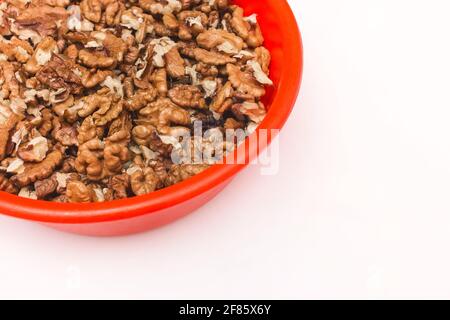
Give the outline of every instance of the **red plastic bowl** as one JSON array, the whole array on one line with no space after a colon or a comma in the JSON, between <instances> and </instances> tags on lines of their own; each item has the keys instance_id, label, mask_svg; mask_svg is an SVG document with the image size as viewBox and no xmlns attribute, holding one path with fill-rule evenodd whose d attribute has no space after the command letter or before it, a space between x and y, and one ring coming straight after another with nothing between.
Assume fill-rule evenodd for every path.
<instances>
[{"instance_id":1,"label":"red plastic bowl","mask_svg":"<svg viewBox=\"0 0 450 320\"><path fill-rule=\"evenodd\" d=\"M219 164L196 176L181 183L148 195L103 203L87 204L59 204L22 198L0 191L0 212L7 215L42 223L57 229L78 234L97 236L107 236L122 235L140 232L157 227L175 220L193 211L207 202L222 190L240 170L244 168L246 164ZM269 109L266 118L254 134L259 135L259 129L281 129L290 114L298 94L301 82L303 54L300 34L293 14L286 0L235 0L234 2L244 8L247 15L257 13L259 22L265 38L265 45L272 53L271 76L275 85L269 89L265 101ZM248 141L239 148L245 148L245 163L248 163L262 151L249 146Z\"/></svg>"}]
</instances>

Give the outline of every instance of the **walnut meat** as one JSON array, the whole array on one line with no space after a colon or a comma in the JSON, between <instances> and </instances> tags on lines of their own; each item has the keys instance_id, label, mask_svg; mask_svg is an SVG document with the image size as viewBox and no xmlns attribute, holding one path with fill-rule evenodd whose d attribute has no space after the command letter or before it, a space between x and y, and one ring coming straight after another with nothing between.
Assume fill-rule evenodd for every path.
<instances>
[{"instance_id":1,"label":"walnut meat","mask_svg":"<svg viewBox=\"0 0 450 320\"><path fill-rule=\"evenodd\" d=\"M249 135L266 117L266 109L262 102L267 86L274 85L270 76L271 54L263 45L264 40L256 15L245 16L242 8L228 0L6 0L0 1L0 190L28 198L64 203L80 203L99 202L144 195L188 179L221 160L225 153L233 151L242 140L232 135L231 141L227 131L237 130Z\"/></svg>"}]
</instances>

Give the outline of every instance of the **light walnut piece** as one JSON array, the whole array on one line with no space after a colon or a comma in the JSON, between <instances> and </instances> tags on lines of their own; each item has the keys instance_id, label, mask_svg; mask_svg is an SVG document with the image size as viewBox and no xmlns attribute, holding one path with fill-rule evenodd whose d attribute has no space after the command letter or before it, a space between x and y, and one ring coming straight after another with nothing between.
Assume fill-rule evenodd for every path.
<instances>
[{"instance_id":1,"label":"light walnut piece","mask_svg":"<svg viewBox=\"0 0 450 320\"><path fill-rule=\"evenodd\" d=\"M175 164L170 168L166 182L166 185L172 185L181 182L198 174L202 172L210 167L210 165L204 164Z\"/></svg>"},{"instance_id":2,"label":"light walnut piece","mask_svg":"<svg viewBox=\"0 0 450 320\"><path fill-rule=\"evenodd\" d=\"M132 133L133 141L137 143L138 145L148 147L153 151L164 157L169 157L172 151L172 145L163 143L161 139L157 133L155 127L148 125L138 125L133 128Z\"/></svg>"},{"instance_id":3,"label":"light walnut piece","mask_svg":"<svg viewBox=\"0 0 450 320\"><path fill-rule=\"evenodd\" d=\"M13 37L9 40L3 39L0 35L0 54L6 55L9 60L15 60L21 63L26 63L30 58L33 53L33 48L27 41L21 40L16 37Z\"/></svg>"},{"instance_id":4,"label":"light walnut piece","mask_svg":"<svg viewBox=\"0 0 450 320\"><path fill-rule=\"evenodd\" d=\"M233 102L232 102L231 98L233 95L233 87L230 81L229 81L219 89L210 106L210 110L214 111L214 112L222 114L223 113L230 108Z\"/></svg>"},{"instance_id":5,"label":"light walnut piece","mask_svg":"<svg viewBox=\"0 0 450 320\"><path fill-rule=\"evenodd\" d=\"M185 63L178 51L177 47L175 47L165 54L164 59L165 57L166 68L168 75L173 78L180 78L184 76L185 74Z\"/></svg>"},{"instance_id":6,"label":"light walnut piece","mask_svg":"<svg viewBox=\"0 0 450 320\"><path fill-rule=\"evenodd\" d=\"M92 88L96 86L105 81L108 76L112 76L113 72L109 70L91 70L87 72L85 72L82 76L81 81L82 85L86 88Z\"/></svg>"},{"instance_id":7,"label":"light walnut piece","mask_svg":"<svg viewBox=\"0 0 450 320\"><path fill-rule=\"evenodd\" d=\"M66 21L69 14L64 8L48 6L49 5L40 5L42 6L34 7L30 6L24 10L22 10L16 19L15 23L19 29L28 29L37 32L41 37L45 37L51 35L55 36L58 24L62 21Z\"/></svg>"},{"instance_id":8,"label":"light walnut piece","mask_svg":"<svg viewBox=\"0 0 450 320\"><path fill-rule=\"evenodd\" d=\"M66 194L68 202L75 203L85 203L94 202L98 199L91 185L87 185L80 181L71 181L67 183L67 189Z\"/></svg>"},{"instance_id":9,"label":"light walnut piece","mask_svg":"<svg viewBox=\"0 0 450 320\"><path fill-rule=\"evenodd\" d=\"M160 98L139 111L140 118L139 121L156 127L159 132L163 134L170 132L170 127L173 125L190 126L190 115L188 111L174 104L170 99L164 98Z\"/></svg>"},{"instance_id":10,"label":"light walnut piece","mask_svg":"<svg viewBox=\"0 0 450 320\"><path fill-rule=\"evenodd\" d=\"M208 23L208 18L206 14L200 11L183 11L178 14L179 28L178 37L182 40L186 41L191 40L195 36L204 31Z\"/></svg>"},{"instance_id":11,"label":"light walnut piece","mask_svg":"<svg viewBox=\"0 0 450 320\"><path fill-rule=\"evenodd\" d=\"M253 75L245 71L241 71L240 67L232 64L227 64L226 69L231 83L238 93L245 95L249 95L254 97L259 98L265 95L265 90L263 86L253 77Z\"/></svg>"},{"instance_id":12,"label":"light walnut piece","mask_svg":"<svg viewBox=\"0 0 450 320\"><path fill-rule=\"evenodd\" d=\"M148 104L152 102L156 99L158 92L153 87L149 87L149 88L144 90L142 89L138 90L135 94L131 96L131 98L126 101L126 106L128 110L133 111L137 111L148 105Z\"/></svg>"},{"instance_id":13,"label":"light walnut piece","mask_svg":"<svg viewBox=\"0 0 450 320\"><path fill-rule=\"evenodd\" d=\"M1 100L9 98L14 98L20 96L20 86L18 81L15 75L15 68L13 64L9 62L4 61L0 61L0 86L1 84L0 96Z\"/></svg>"},{"instance_id":14,"label":"light walnut piece","mask_svg":"<svg viewBox=\"0 0 450 320\"><path fill-rule=\"evenodd\" d=\"M127 44L121 38L117 37L109 32L105 33L106 34L101 33L99 34L99 38L102 44L108 52L110 57L112 57L119 63L123 61L125 53L127 50Z\"/></svg>"},{"instance_id":15,"label":"light walnut piece","mask_svg":"<svg viewBox=\"0 0 450 320\"><path fill-rule=\"evenodd\" d=\"M148 194L155 191L161 182L158 176L152 168L148 167L142 170L138 170L131 174L130 179L130 183L133 193L137 196Z\"/></svg>"},{"instance_id":16,"label":"light walnut piece","mask_svg":"<svg viewBox=\"0 0 450 320\"><path fill-rule=\"evenodd\" d=\"M114 58L106 56L105 55L104 53L96 51L91 51L83 49L79 51L78 57L81 63L85 66L91 68L110 68L115 66L116 62Z\"/></svg>"},{"instance_id":17,"label":"light walnut piece","mask_svg":"<svg viewBox=\"0 0 450 320\"><path fill-rule=\"evenodd\" d=\"M84 17L92 22L96 23L100 23L103 18L107 25L119 24L122 13L124 9L124 6L122 2L118 0L83 0L80 4L80 8L82 13Z\"/></svg>"},{"instance_id":18,"label":"light walnut piece","mask_svg":"<svg viewBox=\"0 0 450 320\"><path fill-rule=\"evenodd\" d=\"M123 130L108 137L106 140L104 152L104 165L109 175L117 174L121 172L124 164L128 161L130 156L129 154L128 145L130 141L130 132Z\"/></svg>"},{"instance_id":19,"label":"light walnut piece","mask_svg":"<svg viewBox=\"0 0 450 320\"><path fill-rule=\"evenodd\" d=\"M64 125L54 133L54 138L64 146L78 146L78 141L77 137L78 133L76 128L72 126Z\"/></svg>"},{"instance_id":20,"label":"light walnut piece","mask_svg":"<svg viewBox=\"0 0 450 320\"><path fill-rule=\"evenodd\" d=\"M202 93L198 87L190 85L180 85L172 88L168 93L168 97L176 104L182 107L187 108L191 108L206 109L206 103Z\"/></svg>"},{"instance_id":21,"label":"light walnut piece","mask_svg":"<svg viewBox=\"0 0 450 320\"><path fill-rule=\"evenodd\" d=\"M10 179L14 184L20 187L23 187L35 182L35 181L44 179L49 177L54 171L57 166L60 165L63 159L63 155L61 151L55 150L48 154L46 158L41 162L33 164L27 165L24 172L20 174L14 176Z\"/></svg>"},{"instance_id":22,"label":"light walnut piece","mask_svg":"<svg viewBox=\"0 0 450 320\"><path fill-rule=\"evenodd\" d=\"M234 6L232 17L230 22L231 26L238 36L239 36L246 41L247 45L253 48L257 48L263 44L264 39L262 34L258 23L256 19L250 18L245 19L243 8L236 6Z\"/></svg>"},{"instance_id":23,"label":"light walnut piece","mask_svg":"<svg viewBox=\"0 0 450 320\"><path fill-rule=\"evenodd\" d=\"M70 3L72 1L68 0L32 0L31 2L36 6L45 4L50 6L57 7L67 7Z\"/></svg>"},{"instance_id":24,"label":"light walnut piece","mask_svg":"<svg viewBox=\"0 0 450 320\"><path fill-rule=\"evenodd\" d=\"M58 53L58 47L56 41L51 37L45 37L38 45L31 58L25 65L24 68L28 73L32 74L36 74L45 64L49 62L51 58L53 53Z\"/></svg>"},{"instance_id":25,"label":"light walnut piece","mask_svg":"<svg viewBox=\"0 0 450 320\"><path fill-rule=\"evenodd\" d=\"M81 145L95 138L97 138L97 128L93 121L92 117L89 117L85 118L78 130L78 135L77 137L79 145Z\"/></svg>"},{"instance_id":26,"label":"light walnut piece","mask_svg":"<svg viewBox=\"0 0 450 320\"><path fill-rule=\"evenodd\" d=\"M271 55L269 51L265 48L263 47L259 47L255 49L256 59L257 63L258 62L262 69L262 71L268 75L269 75L269 68L271 60Z\"/></svg>"},{"instance_id":27,"label":"light walnut piece","mask_svg":"<svg viewBox=\"0 0 450 320\"><path fill-rule=\"evenodd\" d=\"M182 5L180 1L176 0L139 0L139 5L142 9L155 15L158 14L176 13L180 11L182 9Z\"/></svg>"},{"instance_id":28,"label":"light walnut piece","mask_svg":"<svg viewBox=\"0 0 450 320\"><path fill-rule=\"evenodd\" d=\"M165 69L156 69L154 73L151 75L150 79L158 92L161 96L166 96L168 91L167 77L167 73Z\"/></svg>"},{"instance_id":29,"label":"light walnut piece","mask_svg":"<svg viewBox=\"0 0 450 320\"><path fill-rule=\"evenodd\" d=\"M210 65L214 65L218 66L223 65L234 63L236 62L236 59L220 53L199 48L194 48L193 52L195 59L206 64Z\"/></svg>"},{"instance_id":30,"label":"light walnut piece","mask_svg":"<svg viewBox=\"0 0 450 320\"><path fill-rule=\"evenodd\" d=\"M214 29L210 29L198 35L196 39L197 42L200 47L210 50L215 48L226 53L231 54L238 54L244 47L244 41L239 37L231 33L224 30Z\"/></svg>"},{"instance_id":31,"label":"light walnut piece","mask_svg":"<svg viewBox=\"0 0 450 320\"><path fill-rule=\"evenodd\" d=\"M265 117L267 113L267 112L262 102L257 103L253 102L249 102L245 101L245 102L233 105L232 108L233 112L237 113L239 115L244 115L248 117L251 121L258 124L262 122L262 121Z\"/></svg>"},{"instance_id":32,"label":"light walnut piece","mask_svg":"<svg viewBox=\"0 0 450 320\"><path fill-rule=\"evenodd\" d=\"M78 173L86 175L89 180L98 181L104 178L105 172L103 165L103 157L104 143L98 139L93 139L80 146L77 157L75 161L75 168Z\"/></svg>"},{"instance_id":33,"label":"light walnut piece","mask_svg":"<svg viewBox=\"0 0 450 320\"><path fill-rule=\"evenodd\" d=\"M107 95L111 101L110 103L102 105L93 115L94 123L98 126L103 126L117 118L121 113L123 109L123 100L122 100L116 96Z\"/></svg>"},{"instance_id":34,"label":"light walnut piece","mask_svg":"<svg viewBox=\"0 0 450 320\"><path fill-rule=\"evenodd\" d=\"M27 162L40 162L44 160L46 156L49 149L47 139L41 136L33 139L28 142L24 147L20 147L18 151L18 156L22 159Z\"/></svg>"}]
</instances>

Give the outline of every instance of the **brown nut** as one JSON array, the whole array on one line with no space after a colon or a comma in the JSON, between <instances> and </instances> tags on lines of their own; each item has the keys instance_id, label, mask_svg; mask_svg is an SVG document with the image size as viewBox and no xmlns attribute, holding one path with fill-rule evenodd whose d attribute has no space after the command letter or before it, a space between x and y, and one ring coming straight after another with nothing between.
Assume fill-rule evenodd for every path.
<instances>
[{"instance_id":1,"label":"brown nut","mask_svg":"<svg viewBox=\"0 0 450 320\"><path fill-rule=\"evenodd\" d=\"M96 200L96 196L92 186L89 186L84 183L80 181L71 181L67 183L67 189L66 194L68 202L77 203L84 203L93 202Z\"/></svg>"},{"instance_id":2,"label":"brown nut","mask_svg":"<svg viewBox=\"0 0 450 320\"><path fill-rule=\"evenodd\" d=\"M171 89L168 93L168 97L176 104L182 107L187 108L197 108L202 109L206 108L206 103L202 93L198 87L190 85L180 85Z\"/></svg>"}]
</instances>

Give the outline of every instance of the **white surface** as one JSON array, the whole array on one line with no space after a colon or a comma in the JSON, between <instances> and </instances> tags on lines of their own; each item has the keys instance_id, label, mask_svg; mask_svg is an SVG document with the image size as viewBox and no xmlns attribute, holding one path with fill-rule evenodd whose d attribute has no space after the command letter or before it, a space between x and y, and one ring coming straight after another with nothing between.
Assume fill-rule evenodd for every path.
<instances>
[{"instance_id":1,"label":"white surface","mask_svg":"<svg viewBox=\"0 0 450 320\"><path fill-rule=\"evenodd\" d=\"M450 99L449 92L450 58L448 1L364 0L291 0L303 33L305 52L305 71L300 100L281 137L281 168L277 176L261 176L259 167L251 167L237 178L218 198L194 214L170 226L148 233L126 238L97 239L74 236L0 216L0 298L450 298L450 263L448 246L450 242L450 159L449 136Z\"/></svg>"}]
</instances>

